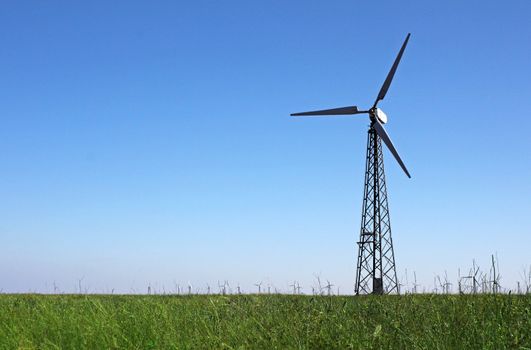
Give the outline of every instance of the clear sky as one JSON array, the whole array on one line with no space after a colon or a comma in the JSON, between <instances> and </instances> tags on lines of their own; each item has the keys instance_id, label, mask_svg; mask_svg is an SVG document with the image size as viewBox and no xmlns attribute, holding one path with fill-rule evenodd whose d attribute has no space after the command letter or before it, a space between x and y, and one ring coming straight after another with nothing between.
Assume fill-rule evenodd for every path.
<instances>
[{"instance_id":1,"label":"clear sky","mask_svg":"<svg viewBox=\"0 0 531 350\"><path fill-rule=\"evenodd\" d=\"M361 212L367 117L293 119L288 113L355 104L364 109L372 103L408 31L413 34L392 85L381 107L390 118L386 127L414 178L408 179L386 150L386 164L391 217L399 278L415 270L419 281L431 287L434 275L448 273L454 280L458 269L467 270L474 257L485 271L492 253L498 252L503 286L513 287L524 266L531 266L531 24L531 1L236 1L87 1L20 1L3 3L0 15L0 287L4 292L47 291L75 291L80 283L90 291L146 292L148 285L167 291L188 283L203 288L224 279L247 290L260 279L285 290L294 279L308 290L316 275L352 292Z\"/></svg>"}]
</instances>

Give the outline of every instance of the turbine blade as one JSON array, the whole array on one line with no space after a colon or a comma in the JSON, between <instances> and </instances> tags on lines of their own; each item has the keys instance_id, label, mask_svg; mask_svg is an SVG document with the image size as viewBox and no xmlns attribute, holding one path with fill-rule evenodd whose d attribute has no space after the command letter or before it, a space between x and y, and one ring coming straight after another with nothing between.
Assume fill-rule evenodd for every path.
<instances>
[{"instance_id":1,"label":"turbine blade","mask_svg":"<svg viewBox=\"0 0 531 350\"><path fill-rule=\"evenodd\" d=\"M411 176L408 171L405 165L401 159L391 140L388 135L383 126L380 124L378 120L374 120L373 124L372 125L381 139L382 139L389 149L401 167L402 169L409 178L411 178Z\"/></svg>"},{"instance_id":2,"label":"turbine blade","mask_svg":"<svg viewBox=\"0 0 531 350\"><path fill-rule=\"evenodd\" d=\"M368 113L365 111L358 111L358 108L355 106L347 106L349 107L344 107L331 109L312 111L307 112L295 113L291 114L291 116L310 116L331 115L350 115L364 113Z\"/></svg>"},{"instance_id":3,"label":"turbine blade","mask_svg":"<svg viewBox=\"0 0 531 350\"><path fill-rule=\"evenodd\" d=\"M408 41L410 37L410 33L408 33L406 38L388 74L380 90L377 98L374 104L373 109L377 105L380 100L383 100L388 90L393 79L395 73L399 64L404 51L407 45Z\"/></svg>"}]
</instances>

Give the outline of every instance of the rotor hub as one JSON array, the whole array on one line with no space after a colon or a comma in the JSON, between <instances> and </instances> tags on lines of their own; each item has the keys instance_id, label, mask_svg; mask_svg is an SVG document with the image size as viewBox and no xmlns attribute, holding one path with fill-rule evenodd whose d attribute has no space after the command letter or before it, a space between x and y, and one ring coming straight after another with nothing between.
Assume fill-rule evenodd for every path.
<instances>
[{"instance_id":1,"label":"rotor hub","mask_svg":"<svg viewBox=\"0 0 531 350\"><path fill-rule=\"evenodd\" d=\"M388 119L387 115L380 109L378 108L374 108L370 110L371 117L372 117L377 119L380 123L385 124L387 123Z\"/></svg>"}]
</instances>

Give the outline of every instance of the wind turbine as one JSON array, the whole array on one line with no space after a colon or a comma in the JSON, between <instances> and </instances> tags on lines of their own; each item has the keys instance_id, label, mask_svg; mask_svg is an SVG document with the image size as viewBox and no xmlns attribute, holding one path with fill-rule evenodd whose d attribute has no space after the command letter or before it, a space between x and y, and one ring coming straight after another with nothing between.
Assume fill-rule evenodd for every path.
<instances>
[{"instance_id":1,"label":"wind turbine","mask_svg":"<svg viewBox=\"0 0 531 350\"><path fill-rule=\"evenodd\" d=\"M226 294L226 282L228 281L225 281L222 285L219 280L218 283L218 287L221 294L224 295Z\"/></svg>"},{"instance_id":2,"label":"wind turbine","mask_svg":"<svg viewBox=\"0 0 531 350\"><path fill-rule=\"evenodd\" d=\"M418 283L417 285L416 271L414 271L414 277L413 292L414 293L416 294L417 292L417 288L419 285Z\"/></svg>"},{"instance_id":3,"label":"wind turbine","mask_svg":"<svg viewBox=\"0 0 531 350\"><path fill-rule=\"evenodd\" d=\"M263 283L263 281L261 281L258 283L253 284L258 288L258 294L261 294L261 287Z\"/></svg>"},{"instance_id":4,"label":"wind turbine","mask_svg":"<svg viewBox=\"0 0 531 350\"><path fill-rule=\"evenodd\" d=\"M491 272L493 272L493 278L491 282L492 284L492 292L495 294L499 292L500 290L500 285L499 280L500 282L499 268L497 256L497 254L496 253L496 258L495 260L494 255L491 255L492 261L492 262ZM496 271L496 270L498 270L498 275Z\"/></svg>"},{"instance_id":5,"label":"wind turbine","mask_svg":"<svg viewBox=\"0 0 531 350\"><path fill-rule=\"evenodd\" d=\"M331 282L327 280L327 285L325 287L327 290L327 295L330 296L331 294L331 289L334 285L330 283Z\"/></svg>"},{"instance_id":6,"label":"wind turbine","mask_svg":"<svg viewBox=\"0 0 531 350\"><path fill-rule=\"evenodd\" d=\"M370 122L368 134L366 158L365 184L359 246L355 290L355 294L369 294L399 293L391 233L381 140L383 141L407 176L411 176L384 127L388 120L387 115L378 107L378 103L385 98L410 37L408 34L371 108L367 110L359 110L357 106L351 106L291 114L291 116L318 116L368 114Z\"/></svg>"},{"instance_id":7,"label":"wind turbine","mask_svg":"<svg viewBox=\"0 0 531 350\"><path fill-rule=\"evenodd\" d=\"M289 285L289 286L293 288L293 295L296 295L297 294L296 290L297 292L297 284L295 280L293 283Z\"/></svg>"},{"instance_id":8,"label":"wind turbine","mask_svg":"<svg viewBox=\"0 0 531 350\"><path fill-rule=\"evenodd\" d=\"M301 287L298 281L296 284L297 294L300 295L301 293Z\"/></svg>"},{"instance_id":9,"label":"wind turbine","mask_svg":"<svg viewBox=\"0 0 531 350\"><path fill-rule=\"evenodd\" d=\"M444 289L446 294L450 294L450 288L451 288L453 284L448 281L448 278L447 271L445 271L444 284Z\"/></svg>"}]
</instances>

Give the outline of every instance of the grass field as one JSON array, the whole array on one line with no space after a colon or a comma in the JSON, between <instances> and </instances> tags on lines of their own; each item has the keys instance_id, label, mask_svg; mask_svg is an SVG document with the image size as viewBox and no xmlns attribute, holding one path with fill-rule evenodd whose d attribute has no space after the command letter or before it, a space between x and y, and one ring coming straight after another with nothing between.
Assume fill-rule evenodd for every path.
<instances>
[{"instance_id":1,"label":"grass field","mask_svg":"<svg viewBox=\"0 0 531 350\"><path fill-rule=\"evenodd\" d=\"M377 349L381 348L416 349L531 349L531 295L414 295L375 297L260 295L207 296L203 295L179 296L59 295L0 295L0 349L187 349L191 348L214 349L242 349L249 348L272 349L299 348L322 349L332 348Z\"/></svg>"}]
</instances>

